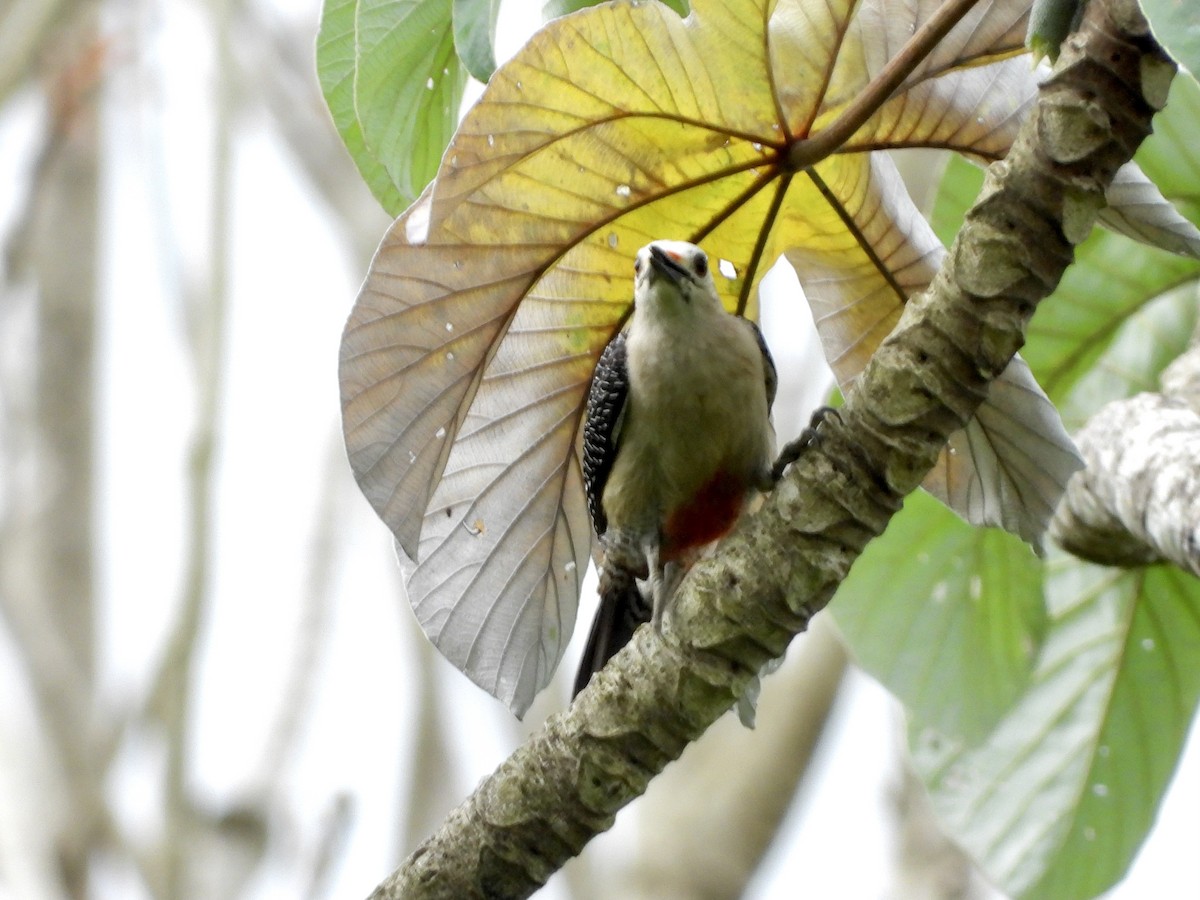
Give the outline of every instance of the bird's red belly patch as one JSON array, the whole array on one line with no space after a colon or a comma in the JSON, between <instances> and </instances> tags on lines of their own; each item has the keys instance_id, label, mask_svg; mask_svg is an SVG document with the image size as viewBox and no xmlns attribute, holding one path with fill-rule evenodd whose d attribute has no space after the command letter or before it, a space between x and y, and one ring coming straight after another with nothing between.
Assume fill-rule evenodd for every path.
<instances>
[{"instance_id":1,"label":"bird's red belly patch","mask_svg":"<svg viewBox=\"0 0 1200 900\"><path fill-rule=\"evenodd\" d=\"M659 555L663 562L677 560L688 551L712 542L727 533L734 525L741 511L745 495L745 485L742 479L721 470L702 487L691 500L673 511L667 518L663 528L663 543Z\"/></svg>"}]
</instances>

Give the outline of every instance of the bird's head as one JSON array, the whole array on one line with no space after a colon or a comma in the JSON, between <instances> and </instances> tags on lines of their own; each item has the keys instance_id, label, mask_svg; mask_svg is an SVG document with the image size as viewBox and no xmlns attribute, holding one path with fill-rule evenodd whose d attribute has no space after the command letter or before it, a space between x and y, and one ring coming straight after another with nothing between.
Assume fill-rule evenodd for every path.
<instances>
[{"instance_id":1,"label":"bird's head","mask_svg":"<svg viewBox=\"0 0 1200 900\"><path fill-rule=\"evenodd\" d=\"M699 312L718 311L722 309L709 266L707 254L698 246L683 241L659 240L651 243L639 250L635 263L635 304L637 308L667 315L683 311Z\"/></svg>"}]
</instances>

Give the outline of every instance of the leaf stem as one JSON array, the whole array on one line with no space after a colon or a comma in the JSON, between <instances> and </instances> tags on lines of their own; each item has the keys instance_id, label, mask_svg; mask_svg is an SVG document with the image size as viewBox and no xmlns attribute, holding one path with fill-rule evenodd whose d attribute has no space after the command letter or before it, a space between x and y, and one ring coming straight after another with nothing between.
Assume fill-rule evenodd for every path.
<instances>
[{"instance_id":1,"label":"leaf stem","mask_svg":"<svg viewBox=\"0 0 1200 900\"><path fill-rule=\"evenodd\" d=\"M821 130L812 138L800 141L789 148L785 161L786 166L793 171L799 171L815 164L833 153L841 146L885 103L922 61L976 4L979 0L946 0L859 94L828 127Z\"/></svg>"}]
</instances>

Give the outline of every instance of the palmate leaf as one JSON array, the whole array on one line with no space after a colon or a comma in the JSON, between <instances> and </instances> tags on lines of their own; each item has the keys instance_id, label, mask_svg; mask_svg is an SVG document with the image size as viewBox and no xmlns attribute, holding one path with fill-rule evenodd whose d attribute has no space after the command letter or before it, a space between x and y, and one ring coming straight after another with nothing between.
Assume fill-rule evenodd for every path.
<instances>
[{"instance_id":1,"label":"palmate leaf","mask_svg":"<svg viewBox=\"0 0 1200 900\"><path fill-rule=\"evenodd\" d=\"M649 240L670 236L702 243L719 263L717 285L729 309L754 316L756 285L780 255L792 260L818 320L827 352L844 386L850 386L911 295L926 286L943 251L880 149L933 145L992 160L1005 153L1035 90L1027 62L1020 58L1027 3L979 3L870 118L829 156L798 162L807 145L844 111L938 4L809 0L700 0L685 20L658 3L616 2L554 21L498 71L451 141L434 184L385 237L346 329L341 364L345 432L351 463L365 493L416 565L409 597L425 630L452 662L519 713L549 679L569 635L591 537L578 484L577 437L588 380L598 353L629 312L632 255ZM1052 408L1019 362L1010 367L991 402L935 473L940 493L976 522L992 521L1033 540L1078 458Z\"/></svg>"}]
</instances>

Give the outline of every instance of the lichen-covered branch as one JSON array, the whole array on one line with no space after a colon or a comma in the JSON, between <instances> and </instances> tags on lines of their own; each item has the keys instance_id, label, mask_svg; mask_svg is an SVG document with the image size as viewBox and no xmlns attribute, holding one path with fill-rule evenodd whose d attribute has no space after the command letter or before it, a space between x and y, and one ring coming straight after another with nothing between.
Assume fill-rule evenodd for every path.
<instances>
[{"instance_id":1,"label":"lichen-covered branch","mask_svg":"<svg viewBox=\"0 0 1200 900\"><path fill-rule=\"evenodd\" d=\"M1061 546L1078 556L1106 565L1131 566L1167 561L1200 576L1200 475L1195 448L1200 445L1200 344L1194 344L1164 372L1161 394L1145 393L1109 404L1096 413L1075 439L1088 466L1070 481L1064 500L1051 524L1051 535Z\"/></svg>"},{"instance_id":2,"label":"lichen-covered branch","mask_svg":"<svg viewBox=\"0 0 1200 900\"><path fill-rule=\"evenodd\" d=\"M1149 132L1152 113L1164 103L1174 68L1150 37L1135 0L1093 0L1006 161L993 165L982 193L929 292L911 301L897 329L878 350L839 416L825 419L818 443L793 466L762 509L687 577L661 632L643 627L570 707L513 754L375 893L376 898L512 898L528 896L594 835L610 826L617 811L643 792L648 782L727 709L766 660L778 655L830 598L869 539L881 533L905 496L919 484L949 436L973 415L988 387L1023 343L1024 327L1039 301L1053 290L1104 202L1105 188Z\"/></svg>"},{"instance_id":3,"label":"lichen-covered branch","mask_svg":"<svg viewBox=\"0 0 1200 900\"><path fill-rule=\"evenodd\" d=\"M791 648L786 665L764 682L754 731L744 728L736 716L725 716L654 782L637 806L635 826L639 834L653 835L653 840L642 842L616 866L605 866L603 882L595 885L594 896L644 900L717 900L743 896L762 865L802 781L809 778L810 765L832 714L849 666L848 653L827 616L815 619L800 646Z\"/></svg>"}]
</instances>

